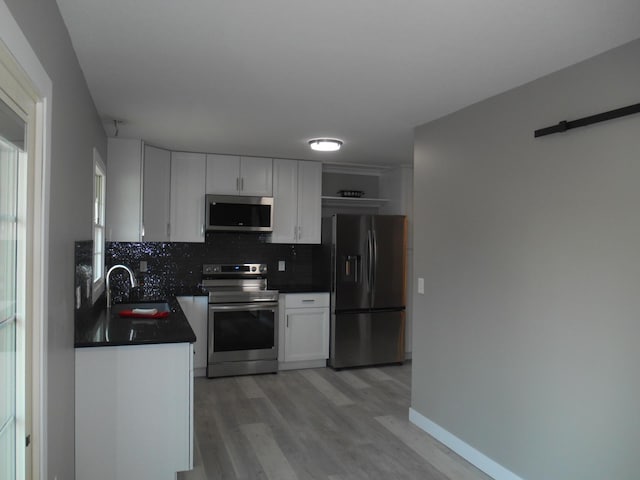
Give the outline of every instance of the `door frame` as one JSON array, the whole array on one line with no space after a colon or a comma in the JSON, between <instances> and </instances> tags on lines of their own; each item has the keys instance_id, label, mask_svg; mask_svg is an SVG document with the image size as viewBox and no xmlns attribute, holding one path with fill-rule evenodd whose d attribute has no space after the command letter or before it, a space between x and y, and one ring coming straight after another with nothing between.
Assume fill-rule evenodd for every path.
<instances>
[{"instance_id":1,"label":"door frame","mask_svg":"<svg viewBox=\"0 0 640 480\"><path fill-rule=\"evenodd\" d=\"M34 123L29 125L36 130L33 136L33 158L29 158L27 191L29 208L26 227L28 232L26 256L27 262L26 279L28 302L26 314L32 319L30 323L31 328L26 341L32 347L22 367L30 371L30 398L27 406L31 411L31 440L29 470L25 473L35 480L47 478L47 351L48 272L49 240L49 206L51 151L51 128L52 122L51 107L53 86L52 82L4 1L0 0L0 57L3 64L22 87L34 97L35 107Z\"/></svg>"}]
</instances>

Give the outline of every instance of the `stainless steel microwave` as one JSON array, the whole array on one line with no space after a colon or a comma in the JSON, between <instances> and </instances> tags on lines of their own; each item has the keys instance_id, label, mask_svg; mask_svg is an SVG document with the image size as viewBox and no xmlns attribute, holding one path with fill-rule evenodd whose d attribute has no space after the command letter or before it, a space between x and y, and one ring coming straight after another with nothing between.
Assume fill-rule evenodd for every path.
<instances>
[{"instance_id":1,"label":"stainless steel microwave","mask_svg":"<svg viewBox=\"0 0 640 480\"><path fill-rule=\"evenodd\" d=\"M273 197L214 195L205 195L205 223L207 231L257 232L273 232Z\"/></svg>"}]
</instances>

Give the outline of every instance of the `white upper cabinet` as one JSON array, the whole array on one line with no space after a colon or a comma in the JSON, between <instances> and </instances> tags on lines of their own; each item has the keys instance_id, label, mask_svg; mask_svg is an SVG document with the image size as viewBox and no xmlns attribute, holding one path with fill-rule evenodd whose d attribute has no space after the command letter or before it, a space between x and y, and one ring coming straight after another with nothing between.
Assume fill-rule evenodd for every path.
<instances>
[{"instance_id":1,"label":"white upper cabinet","mask_svg":"<svg viewBox=\"0 0 640 480\"><path fill-rule=\"evenodd\" d=\"M319 162L274 159L273 187L274 207L273 233L271 239L271 243L321 243L321 192L322 168Z\"/></svg>"},{"instance_id":2,"label":"white upper cabinet","mask_svg":"<svg viewBox=\"0 0 640 480\"><path fill-rule=\"evenodd\" d=\"M273 192L274 202L272 243L296 243L297 233L297 213L298 209L297 200L298 168L298 162L294 160L274 159L273 168Z\"/></svg>"},{"instance_id":3,"label":"white upper cabinet","mask_svg":"<svg viewBox=\"0 0 640 480\"><path fill-rule=\"evenodd\" d=\"M211 194L257 196L272 196L273 192L272 183L273 160L269 158L253 157L245 157L209 154L206 161L206 193Z\"/></svg>"},{"instance_id":4,"label":"white upper cabinet","mask_svg":"<svg viewBox=\"0 0 640 480\"><path fill-rule=\"evenodd\" d=\"M141 182L143 143L139 139L108 138L107 165L106 217L107 227L107 241L136 242L141 240L141 205L142 199Z\"/></svg>"},{"instance_id":5,"label":"white upper cabinet","mask_svg":"<svg viewBox=\"0 0 640 480\"><path fill-rule=\"evenodd\" d=\"M171 152L171 171L170 240L180 242L204 242L204 209L205 203L204 198L206 171L206 155L202 154L179 152Z\"/></svg>"},{"instance_id":6,"label":"white upper cabinet","mask_svg":"<svg viewBox=\"0 0 640 480\"><path fill-rule=\"evenodd\" d=\"M298 164L298 234L297 243L314 243L319 244L321 241L321 213L322 209L321 198L322 188L321 184L322 180L322 167L320 162L299 161Z\"/></svg>"},{"instance_id":7,"label":"white upper cabinet","mask_svg":"<svg viewBox=\"0 0 640 480\"><path fill-rule=\"evenodd\" d=\"M269 158L249 157L240 157L240 174L242 191L240 192L243 195L272 196L272 170L273 160Z\"/></svg>"},{"instance_id":8,"label":"white upper cabinet","mask_svg":"<svg viewBox=\"0 0 640 480\"><path fill-rule=\"evenodd\" d=\"M144 150L143 189L143 200L142 241L170 242L170 210L171 188L171 151L145 145Z\"/></svg>"}]
</instances>

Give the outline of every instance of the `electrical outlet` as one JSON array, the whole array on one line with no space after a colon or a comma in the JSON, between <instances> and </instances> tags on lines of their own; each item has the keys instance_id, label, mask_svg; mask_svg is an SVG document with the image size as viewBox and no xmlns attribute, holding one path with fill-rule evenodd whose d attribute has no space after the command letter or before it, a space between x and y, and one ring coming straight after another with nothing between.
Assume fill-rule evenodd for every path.
<instances>
[{"instance_id":1,"label":"electrical outlet","mask_svg":"<svg viewBox=\"0 0 640 480\"><path fill-rule=\"evenodd\" d=\"M284 260L280 260L279 262L278 260L278 271L282 271L281 272L285 271L285 262Z\"/></svg>"},{"instance_id":2,"label":"electrical outlet","mask_svg":"<svg viewBox=\"0 0 640 480\"><path fill-rule=\"evenodd\" d=\"M139 267L139 271L142 273L148 272L147 261L140 261Z\"/></svg>"},{"instance_id":3,"label":"electrical outlet","mask_svg":"<svg viewBox=\"0 0 640 480\"><path fill-rule=\"evenodd\" d=\"M424 278L420 277L418 279L417 291L418 289L418 294L424 294Z\"/></svg>"}]
</instances>

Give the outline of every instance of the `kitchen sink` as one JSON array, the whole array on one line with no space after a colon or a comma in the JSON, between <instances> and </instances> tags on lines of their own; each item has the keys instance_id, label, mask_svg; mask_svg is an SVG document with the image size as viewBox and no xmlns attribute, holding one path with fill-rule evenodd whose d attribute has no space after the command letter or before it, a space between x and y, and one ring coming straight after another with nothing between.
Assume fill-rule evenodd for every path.
<instances>
[{"instance_id":1,"label":"kitchen sink","mask_svg":"<svg viewBox=\"0 0 640 480\"><path fill-rule=\"evenodd\" d=\"M159 312L172 312L168 302L137 302L133 303L114 304L111 308L112 316L119 317L119 313L123 311L138 309L155 309ZM152 325L160 321L166 320L170 317L164 317L159 318L145 317L127 317L127 319L131 325L135 325L139 326L144 325Z\"/></svg>"},{"instance_id":2,"label":"kitchen sink","mask_svg":"<svg viewBox=\"0 0 640 480\"><path fill-rule=\"evenodd\" d=\"M114 304L111 308L112 312L118 314L122 311L137 309L155 309L159 312L171 312L171 309L167 301L163 302L142 302L126 303Z\"/></svg>"}]
</instances>

